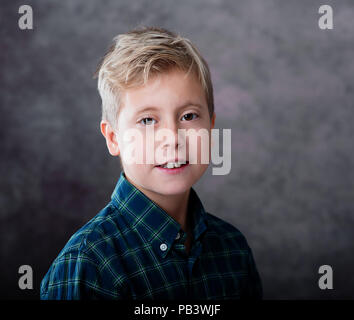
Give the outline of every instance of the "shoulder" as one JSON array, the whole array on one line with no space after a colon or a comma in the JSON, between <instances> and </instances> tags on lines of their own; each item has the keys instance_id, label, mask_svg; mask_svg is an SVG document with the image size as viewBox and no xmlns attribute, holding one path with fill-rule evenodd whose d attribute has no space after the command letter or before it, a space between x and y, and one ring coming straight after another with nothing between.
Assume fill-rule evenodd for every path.
<instances>
[{"instance_id":1,"label":"shoulder","mask_svg":"<svg viewBox=\"0 0 354 320\"><path fill-rule=\"evenodd\" d=\"M243 284L244 288L243 292L243 296L247 298L261 299L263 295L263 291L262 284L253 255L253 253L248 243L244 234L237 228L230 223L207 212L207 221L209 229L208 233L209 247L213 250L224 253L226 252L229 259L234 262L234 270L238 270L242 265L247 275L243 280Z\"/></svg>"},{"instance_id":2,"label":"shoulder","mask_svg":"<svg viewBox=\"0 0 354 320\"><path fill-rule=\"evenodd\" d=\"M119 214L118 210L110 202L98 214L85 224L72 235L58 256L59 257L66 254L71 253L79 252L83 254L90 255L93 250L108 244L112 241L113 238L117 238L121 231Z\"/></svg>"},{"instance_id":3,"label":"shoulder","mask_svg":"<svg viewBox=\"0 0 354 320\"><path fill-rule=\"evenodd\" d=\"M98 214L85 224L73 234L59 253L53 262L51 268L57 267L59 269L67 265L69 261L81 267L89 264L93 266L97 269L102 270L102 266L106 264L107 260L112 261L116 261L119 257L126 250L127 246L124 240L124 224L116 207L109 203Z\"/></svg>"},{"instance_id":4,"label":"shoulder","mask_svg":"<svg viewBox=\"0 0 354 320\"><path fill-rule=\"evenodd\" d=\"M225 243L236 246L240 249L246 250L248 251L250 249L248 243L244 234L236 227L230 223L212 214L207 212L206 214L208 226L210 230L209 235L213 237L216 237Z\"/></svg>"},{"instance_id":5,"label":"shoulder","mask_svg":"<svg viewBox=\"0 0 354 320\"><path fill-rule=\"evenodd\" d=\"M115 289L123 280L123 273L118 273L110 268L112 262L116 265L119 254L117 254L117 240L120 232L118 219L116 209L109 204L94 217L73 234L69 240L52 263L47 273L41 283L41 297L52 299L66 298L74 299L79 297L88 292L92 295L111 297L112 298L118 296Z\"/></svg>"}]
</instances>

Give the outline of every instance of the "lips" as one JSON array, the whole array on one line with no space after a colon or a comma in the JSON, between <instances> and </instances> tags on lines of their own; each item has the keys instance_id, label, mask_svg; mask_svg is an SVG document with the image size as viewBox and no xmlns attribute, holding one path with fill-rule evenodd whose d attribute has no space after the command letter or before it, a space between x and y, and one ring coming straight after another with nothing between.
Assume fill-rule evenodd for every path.
<instances>
[{"instance_id":1,"label":"lips","mask_svg":"<svg viewBox=\"0 0 354 320\"><path fill-rule=\"evenodd\" d=\"M157 165L156 166L156 167L160 167L166 165L168 163L176 163L189 164L189 161L185 160L180 160L176 159L174 160L170 160L161 164Z\"/></svg>"},{"instance_id":2,"label":"lips","mask_svg":"<svg viewBox=\"0 0 354 320\"><path fill-rule=\"evenodd\" d=\"M186 171L189 166L189 162L187 160L187 163L182 165L178 167L169 168L167 167L163 167L163 165L155 167L157 171L158 171L163 174L175 176L176 175L182 174Z\"/></svg>"}]
</instances>

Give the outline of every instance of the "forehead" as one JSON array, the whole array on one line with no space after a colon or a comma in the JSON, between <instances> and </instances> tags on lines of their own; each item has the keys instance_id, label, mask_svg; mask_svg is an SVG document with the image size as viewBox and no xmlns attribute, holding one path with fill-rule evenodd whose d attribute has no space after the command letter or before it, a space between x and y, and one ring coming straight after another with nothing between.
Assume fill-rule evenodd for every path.
<instances>
[{"instance_id":1,"label":"forehead","mask_svg":"<svg viewBox=\"0 0 354 320\"><path fill-rule=\"evenodd\" d=\"M156 109L177 108L188 105L193 104L207 110L207 105L205 93L196 75L193 73L188 74L180 70L174 69L164 73L157 74L150 78L146 84L141 86L125 90L122 95L122 107L126 112L133 113L141 112L144 108L153 107Z\"/></svg>"}]
</instances>

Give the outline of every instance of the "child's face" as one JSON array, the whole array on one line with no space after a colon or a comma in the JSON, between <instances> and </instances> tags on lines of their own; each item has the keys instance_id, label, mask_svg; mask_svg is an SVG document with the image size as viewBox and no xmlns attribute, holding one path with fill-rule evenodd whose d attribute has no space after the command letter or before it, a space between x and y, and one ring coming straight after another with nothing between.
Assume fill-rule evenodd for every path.
<instances>
[{"instance_id":1,"label":"child's face","mask_svg":"<svg viewBox=\"0 0 354 320\"><path fill-rule=\"evenodd\" d=\"M183 193L189 190L192 185L197 182L206 170L209 164L201 163L200 137L198 144L193 144L197 150L198 158L198 164L189 164L177 173L173 174L156 166L175 157L182 160L189 160L189 147L190 139L186 138L186 142L178 141L178 129L193 129L198 130L202 128L206 129L208 133L208 142L210 151L211 130L214 126L215 114L210 118L205 95L201 85L193 73L186 77L186 72L174 69L166 73L160 74L151 78L145 86L126 90L122 97L122 105L119 115L117 130L117 144L120 154L124 171L128 180L140 189L145 190L147 194L152 192L164 195L170 195ZM141 143L136 145L136 150L144 155L148 153L155 153L155 159L153 164L144 157L143 164L127 163L124 156L126 152L132 153L128 146L129 142L123 140L124 134L128 129L134 129L139 131L143 138ZM175 139L165 138L158 141L156 135L160 129L170 129ZM154 129L155 140L152 146L146 144L146 126ZM179 157L178 150L185 144L185 151ZM162 151L166 157L159 161L158 153ZM155 108L143 111L146 106ZM176 153L168 153L174 150Z\"/></svg>"}]
</instances>

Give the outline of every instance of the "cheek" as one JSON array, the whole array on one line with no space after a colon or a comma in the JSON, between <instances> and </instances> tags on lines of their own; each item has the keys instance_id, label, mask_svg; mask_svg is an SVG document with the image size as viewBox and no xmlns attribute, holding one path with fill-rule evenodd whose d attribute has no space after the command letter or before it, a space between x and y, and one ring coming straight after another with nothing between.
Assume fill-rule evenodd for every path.
<instances>
[{"instance_id":1,"label":"cheek","mask_svg":"<svg viewBox=\"0 0 354 320\"><path fill-rule=\"evenodd\" d=\"M194 164L198 164L207 165L210 163L211 151L211 140L210 131L206 130L200 130L200 133L192 134L188 136L187 141L188 148L189 152L188 157L190 163Z\"/></svg>"},{"instance_id":2,"label":"cheek","mask_svg":"<svg viewBox=\"0 0 354 320\"><path fill-rule=\"evenodd\" d=\"M135 129L124 131L119 138L119 142L122 160L126 165L131 165L142 164L146 163L145 154L146 150L145 143L145 137L140 131Z\"/></svg>"}]
</instances>

